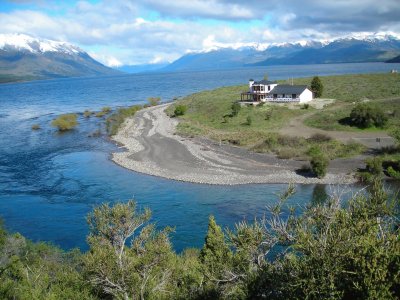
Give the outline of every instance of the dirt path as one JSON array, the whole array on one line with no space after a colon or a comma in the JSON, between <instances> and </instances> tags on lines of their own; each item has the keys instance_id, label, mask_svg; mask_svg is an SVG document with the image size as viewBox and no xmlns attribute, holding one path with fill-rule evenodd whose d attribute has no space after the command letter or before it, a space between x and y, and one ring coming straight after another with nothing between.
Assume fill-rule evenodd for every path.
<instances>
[{"instance_id":1,"label":"dirt path","mask_svg":"<svg viewBox=\"0 0 400 300\"><path fill-rule=\"evenodd\" d=\"M354 182L353 178L347 174L362 163L362 157L350 160L336 160L332 162L327 176L323 179L305 177L295 173L305 162L290 160L281 160L272 155L259 154L250 152L242 148L219 144L209 140L200 138L190 139L180 137L174 134L177 120L169 118L164 112L168 104L149 108L139 111L134 117L127 120L114 138L116 142L123 144L126 151L113 154L113 161L126 168L142 173L176 180L209 184L227 184L266 183L347 183Z\"/></svg>"}]
</instances>

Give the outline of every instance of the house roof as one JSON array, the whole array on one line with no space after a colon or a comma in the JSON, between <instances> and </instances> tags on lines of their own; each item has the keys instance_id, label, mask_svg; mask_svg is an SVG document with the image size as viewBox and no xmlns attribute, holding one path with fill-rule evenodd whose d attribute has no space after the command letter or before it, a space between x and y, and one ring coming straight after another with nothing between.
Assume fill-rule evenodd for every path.
<instances>
[{"instance_id":1,"label":"house roof","mask_svg":"<svg viewBox=\"0 0 400 300\"><path fill-rule=\"evenodd\" d=\"M305 85L277 85L277 86L273 88L270 92L270 94L300 94L308 87Z\"/></svg>"},{"instance_id":2,"label":"house roof","mask_svg":"<svg viewBox=\"0 0 400 300\"><path fill-rule=\"evenodd\" d=\"M275 81L269 81L264 79L260 81L256 81L252 84L255 85L264 85L277 84L277 82Z\"/></svg>"}]
</instances>

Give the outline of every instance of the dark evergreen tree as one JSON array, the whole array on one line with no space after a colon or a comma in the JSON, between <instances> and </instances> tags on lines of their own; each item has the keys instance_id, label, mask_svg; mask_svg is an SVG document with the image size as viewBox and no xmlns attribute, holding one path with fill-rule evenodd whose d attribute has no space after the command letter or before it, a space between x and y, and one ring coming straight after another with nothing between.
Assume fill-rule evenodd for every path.
<instances>
[{"instance_id":1,"label":"dark evergreen tree","mask_svg":"<svg viewBox=\"0 0 400 300\"><path fill-rule=\"evenodd\" d=\"M314 94L315 97L318 98L322 96L323 90L323 85L319 77L317 76L315 76L312 80L311 85L311 89Z\"/></svg>"}]
</instances>

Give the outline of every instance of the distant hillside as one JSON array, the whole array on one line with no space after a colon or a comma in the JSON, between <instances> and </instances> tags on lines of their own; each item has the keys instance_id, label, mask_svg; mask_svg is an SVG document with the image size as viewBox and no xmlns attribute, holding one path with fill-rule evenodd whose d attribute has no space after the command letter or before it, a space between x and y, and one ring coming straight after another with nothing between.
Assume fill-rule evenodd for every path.
<instances>
[{"instance_id":1,"label":"distant hillside","mask_svg":"<svg viewBox=\"0 0 400 300\"><path fill-rule=\"evenodd\" d=\"M385 62L390 63L400 63L400 55L387 61Z\"/></svg>"},{"instance_id":2,"label":"distant hillside","mask_svg":"<svg viewBox=\"0 0 400 300\"><path fill-rule=\"evenodd\" d=\"M360 38L353 38L339 39L328 42L313 41L305 42L277 44L268 45L266 49L260 50L256 47L246 47L235 49L228 48L214 49L216 50L188 54L183 56L166 67L162 70L169 71L183 71L196 70L223 69L252 66L311 64L340 63L359 62L383 62L400 54L400 40L395 36L376 36Z\"/></svg>"},{"instance_id":3,"label":"distant hillside","mask_svg":"<svg viewBox=\"0 0 400 300\"><path fill-rule=\"evenodd\" d=\"M75 46L67 43L41 39L37 39L26 35L18 34L12 34L10 35L0 35L0 82L24 80L43 79L66 77L89 76L119 74L119 71L109 68L103 65L89 56L86 52Z\"/></svg>"}]
</instances>

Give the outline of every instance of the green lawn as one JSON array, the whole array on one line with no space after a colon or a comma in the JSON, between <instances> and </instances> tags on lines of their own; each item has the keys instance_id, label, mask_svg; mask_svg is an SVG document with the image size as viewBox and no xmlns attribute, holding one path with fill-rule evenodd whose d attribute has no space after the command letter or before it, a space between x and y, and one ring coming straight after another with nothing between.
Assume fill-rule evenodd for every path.
<instances>
[{"instance_id":1,"label":"green lawn","mask_svg":"<svg viewBox=\"0 0 400 300\"><path fill-rule=\"evenodd\" d=\"M383 73L385 74L357 74L333 76L324 76L320 77L324 87L323 98L333 98L341 101L352 102L367 99L374 100L378 99L399 98L400 96L400 74ZM298 79L294 79L294 84L310 84L312 78L300 78Z\"/></svg>"}]
</instances>

